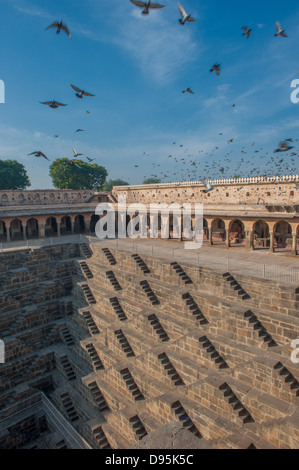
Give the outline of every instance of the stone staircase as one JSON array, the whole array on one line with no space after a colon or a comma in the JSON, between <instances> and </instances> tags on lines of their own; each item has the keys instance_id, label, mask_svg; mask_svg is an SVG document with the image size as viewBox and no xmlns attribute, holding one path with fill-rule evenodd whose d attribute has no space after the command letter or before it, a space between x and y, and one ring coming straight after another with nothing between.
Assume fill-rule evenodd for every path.
<instances>
[{"instance_id":1,"label":"stone staircase","mask_svg":"<svg viewBox=\"0 0 299 470\"><path fill-rule=\"evenodd\" d=\"M154 314L152 314L148 316L148 320L150 321L151 326L156 334L158 335L160 340L163 342L169 341L169 337L160 323L158 317Z\"/></svg>"},{"instance_id":2,"label":"stone staircase","mask_svg":"<svg viewBox=\"0 0 299 470\"><path fill-rule=\"evenodd\" d=\"M225 399L228 401L231 406L232 406L233 410L237 412L239 417L241 418L243 423L247 423L254 422L254 420L249 412L241 402L236 395L232 390L230 386L225 382L219 388L219 390L223 391Z\"/></svg>"},{"instance_id":3,"label":"stone staircase","mask_svg":"<svg viewBox=\"0 0 299 470\"><path fill-rule=\"evenodd\" d=\"M122 288L116 278L115 273L114 275L113 271L107 271L106 274L106 276L109 280L111 284L115 290L121 290Z\"/></svg>"},{"instance_id":4,"label":"stone staircase","mask_svg":"<svg viewBox=\"0 0 299 470\"><path fill-rule=\"evenodd\" d=\"M220 355L209 339L208 340L207 336L203 336L199 338L199 342L201 346L209 356L212 361L217 365L219 369L228 368L228 366L226 362Z\"/></svg>"},{"instance_id":5,"label":"stone staircase","mask_svg":"<svg viewBox=\"0 0 299 470\"><path fill-rule=\"evenodd\" d=\"M240 285L232 275L228 272L227 272L223 274L223 277L229 284L232 289L237 292L238 296L243 300L250 299L250 297L247 293Z\"/></svg>"},{"instance_id":6,"label":"stone staircase","mask_svg":"<svg viewBox=\"0 0 299 470\"><path fill-rule=\"evenodd\" d=\"M82 315L85 320L89 331L91 335L96 335L100 333L98 328L90 312L88 311L84 311L82 314Z\"/></svg>"},{"instance_id":7,"label":"stone staircase","mask_svg":"<svg viewBox=\"0 0 299 470\"><path fill-rule=\"evenodd\" d=\"M176 262L174 262L170 263L171 266L185 284L192 284L193 282L180 265Z\"/></svg>"},{"instance_id":8,"label":"stone staircase","mask_svg":"<svg viewBox=\"0 0 299 470\"><path fill-rule=\"evenodd\" d=\"M144 292L147 296L152 305L159 305L160 303L157 297L151 288L148 282L149 281L144 280L139 282Z\"/></svg>"},{"instance_id":9,"label":"stone staircase","mask_svg":"<svg viewBox=\"0 0 299 470\"><path fill-rule=\"evenodd\" d=\"M121 306L117 297L114 297L109 299L112 306L120 321L124 321L127 320L127 317Z\"/></svg>"},{"instance_id":10,"label":"stone staircase","mask_svg":"<svg viewBox=\"0 0 299 470\"><path fill-rule=\"evenodd\" d=\"M244 318L248 319L249 323L258 334L259 337L266 343L268 347L274 347L278 345L275 341L267 331L266 329L261 323L255 315L249 309L248 311L244 313Z\"/></svg>"},{"instance_id":11,"label":"stone staircase","mask_svg":"<svg viewBox=\"0 0 299 470\"><path fill-rule=\"evenodd\" d=\"M109 409L109 407L105 400L104 396L103 395L96 382L93 382L88 384L88 387L92 395L93 399L95 403L99 408L102 411Z\"/></svg>"},{"instance_id":12,"label":"stone staircase","mask_svg":"<svg viewBox=\"0 0 299 470\"><path fill-rule=\"evenodd\" d=\"M135 401L145 400L143 395L139 389L128 368L127 368L120 371L122 378L125 382L127 388Z\"/></svg>"},{"instance_id":13,"label":"stone staircase","mask_svg":"<svg viewBox=\"0 0 299 470\"><path fill-rule=\"evenodd\" d=\"M184 385L184 383L182 379L178 373L165 352L158 355L158 358L167 374L175 386L180 385Z\"/></svg>"},{"instance_id":14,"label":"stone staircase","mask_svg":"<svg viewBox=\"0 0 299 470\"><path fill-rule=\"evenodd\" d=\"M173 403L172 403L171 407L175 415L175 416L179 421L181 425L197 437L200 438L202 437L199 431L194 424L187 413L186 412L180 401L179 400Z\"/></svg>"},{"instance_id":15,"label":"stone staircase","mask_svg":"<svg viewBox=\"0 0 299 470\"><path fill-rule=\"evenodd\" d=\"M107 248L102 248L102 251L105 255L110 265L116 265L117 263L115 258L112 254L110 250Z\"/></svg>"},{"instance_id":16,"label":"stone staircase","mask_svg":"<svg viewBox=\"0 0 299 470\"><path fill-rule=\"evenodd\" d=\"M199 308L197 304L189 292L182 294L182 299L185 300L187 306L189 310L195 318L201 324L207 324L209 323Z\"/></svg>"},{"instance_id":17,"label":"stone staircase","mask_svg":"<svg viewBox=\"0 0 299 470\"><path fill-rule=\"evenodd\" d=\"M100 370L104 369L104 367L102 362L93 344L91 343L90 343L86 345L86 350L91 360L94 370Z\"/></svg>"},{"instance_id":18,"label":"stone staircase","mask_svg":"<svg viewBox=\"0 0 299 470\"><path fill-rule=\"evenodd\" d=\"M85 298L87 303L90 305L97 303L94 297L88 284L81 284L81 287Z\"/></svg>"},{"instance_id":19,"label":"stone staircase","mask_svg":"<svg viewBox=\"0 0 299 470\"><path fill-rule=\"evenodd\" d=\"M129 343L121 329L114 331L114 333L123 351L126 355L128 357L136 356L135 355L135 354Z\"/></svg>"},{"instance_id":20,"label":"stone staircase","mask_svg":"<svg viewBox=\"0 0 299 470\"><path fill-rule=\"evenodd\" d=\"M133 258L137 265L141 270L143 274L150 274L151 271L150 270L146 264L141 257L137 254L132 254L132 258Z\"/></svg>"}]
</instances>

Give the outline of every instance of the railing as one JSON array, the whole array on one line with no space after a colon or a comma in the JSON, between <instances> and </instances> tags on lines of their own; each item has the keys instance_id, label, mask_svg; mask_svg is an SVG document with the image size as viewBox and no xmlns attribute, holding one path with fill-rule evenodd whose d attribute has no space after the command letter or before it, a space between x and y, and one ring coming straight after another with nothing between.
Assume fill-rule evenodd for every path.
<instances>
[{"instance_id":1,"label":"railing","mask_svg":"<svg viewBox=\"0 0 299 470\"><path fill-rule=\"evenodd\" d=\"M235 184L250 184L266 182L266 183L277 182L283 183L292 182L299 182L299 175L284 175L282 176L261 176L242 178L219 179L211 180L206 180L211 184L215 185L220 184L228 185ZM172 182L159 183L151 184L131 185L123 186L114 186L112 190L122 191L138 189L146 189L168 187L176 187L178 186L182 187L191 186L203 186L204 184L202 180L196 180L194 181Z\"/></svg>"},{"instance_id":2,"label":"railing","mask_svg":"<svg viewBox=\"0 0 299 470\"><path fill-rule=\"evenodd\" d=\"M190 263L199 267L206 267L221 271L225 270L234 273L245 273L250 275L256 277L285 282L295 284L299 284L299 268L286 268L279 265L275 266L262 263L238 260L224 256L211 256L198 250L186 250L180 245L174 248L155 246L155 240L151 244L147 243L133 241L130 239L99 239L98 237L89 235L73 235L53 238L4 243L0 245L0 252L6 249L11 250L50 246L75 243L84 243L101 245L103 247L109 247L132 252L137 252L157 257Z\"/></svg>"},{"instance_id":3,"label":"railing","mask_svg":"<svg viewBox=\"0 0 299 470\"><path fill-rule=\"evenodd\" d=\"M71 449L91 449L91 447L85 440L69 423L46 396L43 392L39 392L23 400L4 409L1 413L7 415L0 420L0 431L5 429L9 426L8 421L15 417L21 413L20 420L22 419L24 411L32 409L33 413L36 409L36 404L40 404L47 417L53 424L56 429L60 431ZM9 415L9 409L15 408L17 410ZM25 403L31 403L27 406Z\"/></svg>"}]
</instances>

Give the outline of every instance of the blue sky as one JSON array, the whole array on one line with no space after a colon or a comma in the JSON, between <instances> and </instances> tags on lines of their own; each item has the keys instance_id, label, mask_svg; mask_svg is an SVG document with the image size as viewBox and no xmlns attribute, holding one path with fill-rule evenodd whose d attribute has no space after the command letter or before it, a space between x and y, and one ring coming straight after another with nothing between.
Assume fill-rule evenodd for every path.
<instances>
[{"instance_id":1,"label":"blue sky","mask_svg":"<svg viewBox=\"0 0 299 470\"><path fill-rule=\"evenodd\" d=\"M32 184L31 189L52 188L48 161L27 156L31 151L42 150L52 161L60 157L72 158L72 147L106 167L109 173L108 179L122 178L132 184L141 183L145 177L156 175L164 181L179 181L203 178L230 177L236 174L251 176L262 174L294 174L299 172L299 143L299 105L291 102L291 81L299 77L298 45L299 31L299 5L297 0L280 1L182 0L182 5L197 21L180 25L176 0L161 1L165 8L153 10L146 16L128 0L0 0L1 78L5 83L5 103L0 105L0 159L17 159L25 165ZM273 153L279 142L293 137L295 155ZM58 36L54 29L44 30L52 22L61 19L70 28L72 40L63 32ZM97 95L79 100L72 89L70 83ZM66 108L51 109L38 103L53 99L68 104ZM274 37L276 20L286 31L288 38ZM241 27L247 25L253 29L250 39L242 37ZM208 71L215 62L222 64L220 76ZM182 92L187 86L193 90L194 95ZM85 129L80 134L75 133L77 128Z\"/></svg>"}]
</instances>

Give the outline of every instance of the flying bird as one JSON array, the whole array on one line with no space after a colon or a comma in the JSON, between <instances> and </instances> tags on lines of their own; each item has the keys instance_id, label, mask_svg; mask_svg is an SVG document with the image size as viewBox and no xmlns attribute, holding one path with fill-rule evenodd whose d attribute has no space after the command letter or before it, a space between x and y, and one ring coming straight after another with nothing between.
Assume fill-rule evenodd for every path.
<instances>
[{"instance_id":1,"label":"flying bird","mask_svg":"<svg viewBox=\"0 0 299 470\"><path fill-rule=\"evenodd\" d=\"M209 182L204 182L204 184L206 187L206 189L202 191L205 193L206 193L214 189L214 185L213 187Z\"/></svg>"},{"instance_id":2,"label":"flying bird","mask_svg":"<svg viewBox=\"0 0 299 470\"><path fill-rule=\"evenodd\" d=\"M59 107L60 106L67 106L67 104L65 104L58 102L54 100L50 101L44 102L39 102L44 105L48 105L50 107L54 109Z\"/></svg>"},{"instance_id":3,"label":"flying bird","mask_svg":"<svg viewBox=\"0 0 299 470\"><path fill-rule=\"evenodd\" d=\"M274 153L280 152L284 152L289 150L295 147L291 146L289 146L287 142L288 141L283 141L279 143L279 149L278 147L275 151L274 149Z\"/></svg>"},{"instance_id":4,"label":"flying bird","mask_svg":"<svg viewBox=\"0 0 299 470\"><path fill-rule=\"evenodd\" d=\"M274 37L280 36L285 37L287 37L286 33L285 35L285 30L283 30L279 22L278 21L275 23L277 31L274 35Z\"/></svg>"},{"instance_id":5,"label":"flying bird","mask_svg":"<svg viewBox=\"0 0 299 470\"><path fill-rule=\"evenodd\" d=\"M243 34L242 32L242 36L243 36L247 35L247 39L249 38L251 33L252 29L249 29L248 26L245 26L240 29L244 30Z\"/></svg>"},{"instance_id":6,"label":"flying bird","mask_svg":"<svg viewBox=\"0 0 299 470\"><path fill-rule=\"evenodd\" d=\"M220 68L221 64L215 64L211 67L210 72L216 71L217 76L221 75L220 74Z\"/></svg>"},{"instance_id":7,"label":"flying bird","mask_svg":"<svg viewBox=\"0 0 299 470\"><path fill-rule=\"evenodd\" d=\"M76 133L80 132L84 132L84 130L80 129L78 129L74 132Z\"/></svg>"},{"instance_id":8,"label":"flying bird","mask_svg":"<svg viewBox=\"0 0 299 470\"><path fill-rule=\"evenodd\" d=\"M186 21L191 22L197 21L195 19L191 17L191 14L187 14L187 13L183 6L179 3L177 5L182 17L179 21L180 24L184 25Z\"/></svg>"},{"instance_id":9,"label":"flying bird","mask_svg":"<svg viewBox=\"0 0 299 470\"><path fill-rule=\"evenodd\" d=\"M87 156L86 157L89 162L91 162L95 160L93 159L92 159Z\"/></svg>"},{"instance_id":10,"label":"flying bird","mask_svg":"<svg viewBox=\"0 0 299 470\"><path fill-rule=\"evenodd\" d=\"M90 96L92 97L95 96L95 95L88 93L85 91L80 89L72 84L71 83L71 87L77 92L76 95L78 98L82 99L84 94L84 96Z\"/></svg>"},{"instance_id":11,"label":"flying bird","mask_svg":"<svg viewBox=\"0 0 299 470\"><path fill-rule=\"evenodd\" d=\"M72 148L74 155L74 157L82 156L84 154L79 153L78 154L74 148Z\"/></svg>"},{"instance_id":12,"label":"flying bird","mask_svg":"<svg viewBox=\"0 0 299 470\"><path fill-rule=\"evenodd\" d=\"M60 30L64 30L70 39L72 39L70 32L66 25L64 25L62 21L58 22L57 20L45 29L47 30L54 27L57 28L57 29L56 33L58 34L62 31Z\"/></svg>"},{"instance_id":13,"label":"flying bird","mask_svg":"<svg viewBox=\"0 0 299 470\"><path fill-rule=\"evenodd\" d=\"M66 163L72 166L75 166L79 168L80 169L81 169L80 165L79 165L75 162L71 160L66 160Z\"/></svg>"},{"instance_id":14,"label":"flying bird","mask_svg":"<svg viewBox=\"0 0 299 470\"><path fill-rule=\"evenodd\" d=\"M186 93L187 92L191 94L195 94L194 93L189 87L187 88L186 89L182 91L182 93Z\"/></svg>"},{"instance_id":15,"label":"flying bird","mask_svg":"<svg viewBox=\"0 0 299 470\"><path fill-rule=\"evenodd\" d=\"M27 155L30 155L28 156L34 155L36 157L42 157L49 161L51 161L48 158L43 152L39 151L35 151L33 152Z\"/></svg>"},{"instance_id":16,"label":"flying bird","mask_svg":"<svg viewBox=\"0 0 299 470\"><path fill-rule=\"evenodd\" d=\"M157 9L165 7L165 5L161 5L156 3L151 3L151 0L146 1L146 2L135 0L130 0L133 4L139 7L144 8L142 12L143 15L149 14L149 9Z\"/></svg>"}]
</instances>

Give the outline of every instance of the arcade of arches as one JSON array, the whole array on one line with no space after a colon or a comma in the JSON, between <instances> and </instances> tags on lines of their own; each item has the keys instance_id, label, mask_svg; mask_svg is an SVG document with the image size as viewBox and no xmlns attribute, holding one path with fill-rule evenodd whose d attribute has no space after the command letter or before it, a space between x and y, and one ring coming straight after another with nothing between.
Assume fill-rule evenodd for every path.
<instances>
[{"instance_id":1,"label":"arcade of arches","mask_svg":"<svg viewBox=\"0 0 299 470\"><path fill-rule=\"evenodd\" d=\"M248 249L287 252L295 255L299 249L299 221L293 222L290 218L289 221L277 218L255 220L250 218L214 217L205 216L203 220L203 243L211 246L238 247L244 246ZM35 217L20 217L12 218L6 217L0 220L0 241L16 241L52 237L57 237L75 234L94 234L96 224L99 219L99 215L87 213L56 216L39 215ZM170 238L177 238L180 231L179 226L180 221L176 221L170 215L169 226ZM157 223L157 232L156 237L161 237L163 229L163 216L159 215ZM151 218L148 214L146 222L149 236ZM135 216L127 215L126 222L127 226ZM182 239L188 239L188 235L184 231Z\"/></svg>"}]
</instances>

